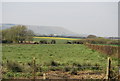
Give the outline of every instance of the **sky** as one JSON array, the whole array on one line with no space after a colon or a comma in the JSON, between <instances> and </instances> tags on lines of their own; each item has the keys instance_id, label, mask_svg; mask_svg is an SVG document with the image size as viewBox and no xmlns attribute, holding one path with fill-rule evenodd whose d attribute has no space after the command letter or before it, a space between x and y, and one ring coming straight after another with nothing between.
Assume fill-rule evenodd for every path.
<instances>
[{"instance_id":1,"label":"sky","mask_svg":"<svg viewBox=\"0 0 120 81\"><path fill-rule=\"evenodd\" d=\"M0 0L3 2L116 2L120 1L120 0Z\"/></svg>"},{"instance_id":2,"label":"sky","mask_svg":"<svg viewBox=\"0 0 120 81\"><path fill-rule=\"evenodd\" d=\"M28 25L32 25L49 26L59 26L67 29L74 32L81 34L92 34L94 35L107 37L110 36L118 36L118 3L116 2L3 2L2 5L2 23L22 24Z\"/></svg>"}]
</instances>

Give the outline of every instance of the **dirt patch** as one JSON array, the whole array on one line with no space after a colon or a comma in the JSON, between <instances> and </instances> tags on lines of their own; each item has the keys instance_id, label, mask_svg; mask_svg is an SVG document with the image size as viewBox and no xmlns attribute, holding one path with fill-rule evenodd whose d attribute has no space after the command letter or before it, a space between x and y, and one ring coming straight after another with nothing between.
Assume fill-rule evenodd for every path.
<instances>
[{"instance_id":1,"label":"dirt patch","mask_svg":"<svg viewBox=\"0 0 120 81\"><path fill-rule=\"evenodd\" d=\"M70 72L66 72L56 71L50 71L42 74L44 75L42 76L37 76L36 79L44 79L42 78L51 79L101 79L105 78L105 74L104 73L100 73L96 72L97 73L90 71L80 71L76 74L78 75L71 75Z\"/></svg>"}]
</instances>

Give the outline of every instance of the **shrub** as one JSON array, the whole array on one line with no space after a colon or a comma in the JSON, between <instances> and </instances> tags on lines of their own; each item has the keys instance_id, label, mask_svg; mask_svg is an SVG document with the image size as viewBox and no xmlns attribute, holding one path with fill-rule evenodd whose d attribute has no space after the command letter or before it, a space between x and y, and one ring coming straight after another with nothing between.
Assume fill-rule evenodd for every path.
<instances>
[{"instance_id":1,"label":"shrub","mask_svg":"<svg viewBox=\"0 0 120 81\"><path fill-rule=\"evenodd\" d=\"M12 72L7 72L6 76L10 78L11 76L11 78L15 76L14 75Z\"/></svg>"},{"instance_id":2,"label":"shrub","mask_svg":"<svg viewBox=\"0 0 120 81\"><path fill-rule=\"evenodd\" d=\"M93 39L86 39L86 42L92 44L106 44L109 40L108 39L100 38L97 38Z\"/></svg>"},{"instance_id":3,"label":"shrub","mask_svg":"<svg viewBox=\"0 0 120 81\"><path fill-rule=\"evenodd\" d=\"M110 40L112 41L108 41L107 44L109 44L120 45L120 41L118 40Z\"/></svg>"},{"instance_id":4,"label":"shrub","mask_svg":"<svg viewBox=\"0 0 120 81\"><path fill-rule=\"evenodd\" d=\"M51 65L50 63L51 66L56 66L61 65L59 63L55 61L51 61Z\"/></svg>"},{"instance_id":5,"label":"shrub","mask_svg":"<svg viewBox=\"0 0 120 81\"><path fill-rule=\"evenodd\" d=\"M13 72L23 72L23 68L24 69L19 63L11 61L7 61L6 65L8 69L9 69Z\"/></svg>"},{"instance_id":6,"label":"shrub","mask_svg":"<svg viewBox=\"0 0 120 81\"><path fill-rule=\"evenodd\" d=\"M118 56L118 50L119 52L118 47L119 46L115 46L105 45L100 45L90 44L86 44L87 46L93 50L96 50L100 52L108 55L112 55L116 56L116 53Z\"/></svg>"}]
</instances>

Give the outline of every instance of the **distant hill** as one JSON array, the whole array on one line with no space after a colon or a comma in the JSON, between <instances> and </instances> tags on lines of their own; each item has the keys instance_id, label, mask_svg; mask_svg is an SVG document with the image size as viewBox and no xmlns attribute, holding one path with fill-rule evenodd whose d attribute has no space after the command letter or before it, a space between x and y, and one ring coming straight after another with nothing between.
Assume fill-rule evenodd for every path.
<instances>
[{"instance_id":1,"label":"distant hill","mask_svg":"<svg viewBox=\"0 0 120 81\"><path fill-rule=\"evenodd\" d=\"M2 27L2 29L5 29L9 28L13 26L15 26L15 24L0 24L0 27Z\"/></svg>"},{"instance_id":2,"label":"distant hill","mask_svg":"<svg viewBox=\"0 0 120 81\"><path fill-rule=\"evenodd\" d=\"M54 26L43 26L29 25L25 25L28 29L32 30L36 35L50 35L51 34L63 36L74 36L81 37L85 37L88 35L81 35L68 30L62 27ZM14 26L19 25L17 24L0 24L0 27L2 27L2 29L6 29L11 27Z\"/></svg>"}]
</instances>

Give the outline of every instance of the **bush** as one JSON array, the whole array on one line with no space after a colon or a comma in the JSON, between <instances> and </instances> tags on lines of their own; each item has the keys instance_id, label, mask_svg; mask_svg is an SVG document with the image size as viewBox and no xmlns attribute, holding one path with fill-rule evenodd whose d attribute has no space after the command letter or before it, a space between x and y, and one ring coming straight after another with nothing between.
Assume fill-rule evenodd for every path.
<instances>
[{"instance_id":1,"label":"bush","mask_svg":"<svg viewBox=\"0 0 120 81\"><path fill-rule=\"evenodd\" d=\"M110 40L112 41L108 41L107 44L109 44L120 45L120 41L116 40Z\"/></svg>"},{"instance_id":2,"label":"bush","mask_svg":"<svg viewBox=\"0 0 120 81\"><path fill-rule=\"evenodd\" d=\"M6 76L10 78L11 76L11 78L15 76L14 75L12 72L7 72Z\"/></svg>"},{"instance_id":3,"label":"bush","mask_svg":"<svg viewBox=\"0 0 120 81\"><path fill-rule=\"evenodd\" d=\"M101 38L98 38L94 39L86 39L86 42L92 44L105 44L110 40L102 38Z\"/></svg>"},{"instance_id":4,"label":"bush","mask_svg":"<svg viewBox=\"0 0 120 81\"><path fill-rule=\"evenodd\" d=\"M9 69L13 72L23 72L23 68L24 69L19 63L11 61L7 61L6 65L8 69Z\"/></svg>"},{"instance_id":5,"label":"bush","mask_svg":"<svg viewBox=\"0 0 120 81\"><path fill-rule=\"evenodd\" d=\"M107 42L111 40L107 39L101 38L95 38L93 39L88 39L78 40L71 42L74 44L83 44L87 43L94 44L107 44Z\"/></svg>"},{"instance_id":6,"label":"bush","mask_svg":"<svg viewBox=\"0 0 120 81\"><path fill-rule=\"evenodd\" d=\"M100 45L90 44L86 44L87 46L93 50L96 50L102 53L109 55L111 55L118 56L118 50L119 52L118 47L119 46L115 46L105 45ZM117 54L117 55L116 55L116 54Z\"/></svg>"},{"instance_id":7,"label":"bush","mask_svg":"<svg viewBox=\"0 0 120 81\"><path fill-rule=\"evenodd\" d=\"M50 63L51 66L56 66L61 65L59 63L55 61L51 61L51 65Z\"/></svg>"}]
</instances>

